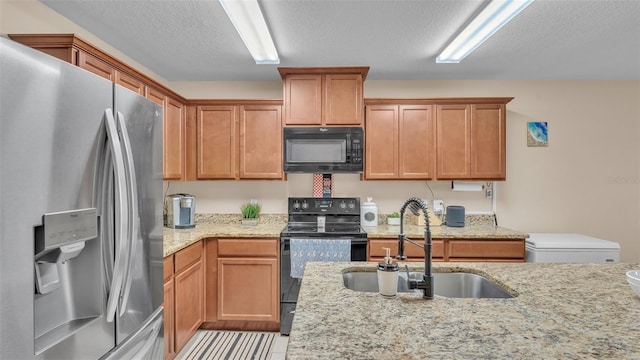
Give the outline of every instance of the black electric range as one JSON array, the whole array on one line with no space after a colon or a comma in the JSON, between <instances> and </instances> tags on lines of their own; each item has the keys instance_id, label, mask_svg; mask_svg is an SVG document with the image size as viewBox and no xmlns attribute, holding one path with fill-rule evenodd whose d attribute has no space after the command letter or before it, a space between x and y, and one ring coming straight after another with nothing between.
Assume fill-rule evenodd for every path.
<instances>
[{"instance_id":1,"label":"black electric range","mask_svg":"<svg viewBox=\"0 0 640 360\"><path fill-rule=\"evenodd\" d=\"M360 225L360 198L318 198L296 197L288 199L288 223L280 234L280 282L281 334L288 335L291 328L301 282L299 278L291 277L291 255L290 240L295 238L304 239L313 239L317 241L328 241L349 239L351 246L350 261L366 261L367 247L367 234Z\"/></svg>"}]
</instances>

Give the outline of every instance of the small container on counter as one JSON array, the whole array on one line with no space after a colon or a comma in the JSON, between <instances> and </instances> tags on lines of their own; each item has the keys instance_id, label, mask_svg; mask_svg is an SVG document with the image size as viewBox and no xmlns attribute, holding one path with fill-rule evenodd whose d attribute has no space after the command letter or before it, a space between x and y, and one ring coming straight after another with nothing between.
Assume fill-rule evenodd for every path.
<instances>
[{"instance_id":1,"label":"small container on counter","mask_svg":"<svg viewBox=\"0 0 640 360\"><path fill-rule=\"evenodd\" d=\"M384 296L388 297L392 297L396 296L398 284L399 267L397 263L393 262L393 260L390 256L390 248L382 248L386 251L386 255L384 261L379 263L377 269L377 273L379 293Z\"/></svg>"}]
</instances>

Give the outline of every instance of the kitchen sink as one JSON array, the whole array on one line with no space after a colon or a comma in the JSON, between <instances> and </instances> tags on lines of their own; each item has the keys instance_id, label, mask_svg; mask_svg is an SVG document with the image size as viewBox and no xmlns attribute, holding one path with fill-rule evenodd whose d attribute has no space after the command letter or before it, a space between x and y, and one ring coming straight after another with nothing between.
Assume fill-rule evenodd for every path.
<instances>
[{"instance_id":1,"label":"kitchen sink","mask_svg":"<svg viewBox=\"0 0 640 360\"><path fill-rule=\"evenodd\" d=\"M461 272L454 272L452 273L434 273L434 294L440 296L454 298L511 298L515 297L505 289L483 276L471 273ZM378 292L377 272L365 271L355 271L343 273L344 286L351 290L361 292ZM407 278L407 273L401 271L399 275L397 292L401 293L412 292L421 293L422 290L415 289L409 289ZM422 279L423 272L410 272L408 276L412 279Z\"/></svg>"}]
</instances>

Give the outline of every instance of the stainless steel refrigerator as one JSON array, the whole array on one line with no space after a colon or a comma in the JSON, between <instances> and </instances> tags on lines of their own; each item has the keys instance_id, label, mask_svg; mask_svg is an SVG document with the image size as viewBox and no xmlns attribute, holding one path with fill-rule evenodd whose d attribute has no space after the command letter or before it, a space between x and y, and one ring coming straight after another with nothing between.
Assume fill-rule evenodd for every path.
<instances>
[{"instance_id":1,"label":"stainless steel refrigerator","mask_svg":"<svg viewBox=\"0 0 640 360\"><path fill-rule=\"evenodd\" d=\"M0 359L159 359L163 358L162 223L162 109L154 103L109 81L0 36Z\"/></svg>"}]
</instances>

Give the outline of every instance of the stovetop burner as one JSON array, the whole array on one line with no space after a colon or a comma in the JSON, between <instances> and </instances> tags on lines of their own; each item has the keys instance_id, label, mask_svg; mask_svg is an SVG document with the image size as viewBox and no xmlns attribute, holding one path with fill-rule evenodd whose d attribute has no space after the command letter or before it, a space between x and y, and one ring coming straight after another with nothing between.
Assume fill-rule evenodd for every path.
<instances>
[{"instance_id":1,"label":"stovetop burner","mask_svg":"<svg viewBox=\"0 0 640 360\"><path fill-rule=\"evenodd\" d=\"M338 236L367 237L366 232L360 227L360 205L359 198L297 198L288 198L288 224L282 231L281 236L304 236L325 237ZM318 226L324 221L325 226Z\"/></svg>"}]
</instances>

